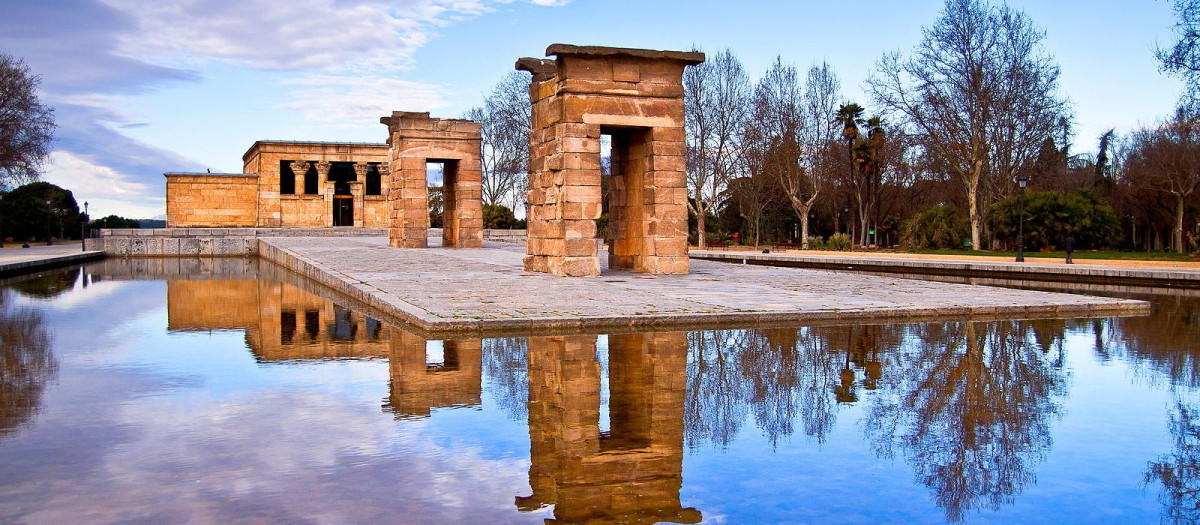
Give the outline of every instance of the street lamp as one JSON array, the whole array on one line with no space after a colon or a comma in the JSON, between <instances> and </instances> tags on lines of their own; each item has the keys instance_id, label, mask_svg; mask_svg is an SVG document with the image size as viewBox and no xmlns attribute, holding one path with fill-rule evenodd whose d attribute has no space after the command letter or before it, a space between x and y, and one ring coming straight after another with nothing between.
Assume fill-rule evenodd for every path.
<instances>
[{"instance_id":1,"label":"street lamp","mask_svg":"<svg viewBox=\"0 0 1200 525\"><path fill-rule=\"evenodd\" d=\"M45 201L47 212L47 236L46 245L51 247L52 243L53 214L51 206L51 199L46 196Z\"/></svg>"},{"instance_id":2,"label":"street lamp","mask_svg":"<svg viewBox=\"0 0 1200 525\"><path fill-rule=\"evenodd\" d=\"M847 234L849 233L851 225L850 222L851 222L850 213L850 209L849 205L844 205L843 212L846 217Z\"/></svg>"},{"instance_id":3,"label":"street lamp","mask_svg":"<svg viewBox=\"0 0 1200 525\"><path fill-rule=\"evenodd\" d=\"M1019 219L1018 242L1016 262L1024 262L1024 246L1023 235L1024 213L1024 194L1028 181L1028 177L1022 174L1016 178L1020 188L1019 207Z\"/></svg>"},{"instance_id":4,"label":"street lamp","mask_svg":"<svg viewBox=\"0 0 1200 525\"><path fill-rule=\"evenodd\" d=\"M81 224L81 251L86 251L86 238L88 219L88 202L84 201L84 208L85 208Z\"/></svg>"}]
</instances>

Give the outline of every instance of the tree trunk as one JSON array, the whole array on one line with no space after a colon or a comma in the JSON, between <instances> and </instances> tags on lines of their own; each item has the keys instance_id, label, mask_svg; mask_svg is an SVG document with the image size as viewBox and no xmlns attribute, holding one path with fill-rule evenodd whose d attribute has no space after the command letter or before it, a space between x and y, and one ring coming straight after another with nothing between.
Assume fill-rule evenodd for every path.
<instances>
[{"instance_id":1,"label":"tree trunk","mask_svg":"<svg viewBox=\"0 0 1200 525\"><path fill-rule=\"evenodd\" d=\"M706 210L698 206L697 207L697 247L702 250L706 248Z\"/></svg>"},{"instance_id":2,"label":"tree trunk","mask_svg":"<svg viewBox=\"0 0 1200 525\"><path fill-rule=\"evenodd\" d=\"M1182 254L1186 253L1183 241L1183 229L1185 206L1185 195L1181 194L1176 194L1177 198L1175 224L1172 241L1176 252Z\"/></svg>"},{"instance_id":3,"label":"tree trunk","mask_svg":"<svg viewBox=\"0 0 1200 525\"><path fill-rule=\"evenodd\" d=\"M755 221L754 231L755 239L755 245L754 243L756 249L760 246L760 229L761 217L756 216Z\"/></svg>"},{"instance_id":4,"label":"tree trunk","mask_svg":"<svg viewBox=\"0 0 1200 525\"><path fill-rule=\"evenodd\" d=\"M967 196L969 211L969 216L971 227L971 249L976 251L980 249L981 235L981 218L978 209L978 195L979 173L977 166L967 185Z\"/></svg>"},{"instance_id":5,"label":"tree trunk","mask_svg":"<svg viewBox=\"0 0 1200 525\"><path fill-rule=\"evenodd\" d=\"M808 229L809 218L808 217L808 211L806 208L800 218L801 220L801 225L800 240L802 249L806 250L809 248Z\"/></svg>"}]
</instances>

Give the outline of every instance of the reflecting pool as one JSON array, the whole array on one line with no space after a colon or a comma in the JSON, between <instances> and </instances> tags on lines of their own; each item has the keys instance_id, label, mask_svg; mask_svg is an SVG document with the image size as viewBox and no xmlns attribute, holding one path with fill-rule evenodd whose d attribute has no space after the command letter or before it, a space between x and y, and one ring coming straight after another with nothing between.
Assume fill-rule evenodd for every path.
<instances>
[{"instance_id":1,"label":"reflecting pool","mask_svg":"<svg viewBox=\"0 0 1200 525\"><path fill-rule=\"evenodd\" d=\"M1088 290L1153 300L1150 317L827 326L676 332L434 338L414 333L262 261L235 259L192 261L108 260L5 282L0 295L0 522L216 522L227 521L467 523L561 523L1192 522L1200 517L1200 291Z\"/></svg>"}]
</instances>

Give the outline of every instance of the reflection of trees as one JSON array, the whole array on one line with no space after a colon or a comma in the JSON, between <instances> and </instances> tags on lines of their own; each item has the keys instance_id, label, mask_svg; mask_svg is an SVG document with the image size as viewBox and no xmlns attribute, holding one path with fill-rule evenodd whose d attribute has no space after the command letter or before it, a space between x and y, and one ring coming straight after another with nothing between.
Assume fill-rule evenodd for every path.
<instances>
[{"instance_id":1,"label":"reflection of trees","mask_svg":"<svg viewBox=\"0 0 1200 525\"><path fill-rule=\"evenodd\" d=\"M738 361L741 356L744 342L740 339L746 332L738 331L703 331L688 333L687 386L684 416L686 444L693 447L704 441L723 446L731 442L744 423L747 414L745 377L740 372Z\"/></svg>"},{"instance_id":2,"label":"reflection of trees","mask_svg":"<svg viewBox=\"0 0 1200 525\"><path fill-rule=\"evenodd\" d=\"M1163 520L1175 523L1195 523L1200 521L1200 420L1195 409L1182 402L1176 402L1176 412L1170 415L1170 430L1174 438L1174 450L1155 461L1150 462L1144 481L1148 484L1156 482L1162 485L1159 500L1163 506Z\"/></svg>"},{"instance_id":3,"label":"reflection of trees","mask_svg":"<svg viewBox=\"0 0 1200 525\"><path fill-rule=\"evenodd\" d=\"M960 521L968 510L985 507L994 509L1009 502L1035 479L1033 468L1050 444L1049 423L1060 412L1056 398L1064 393L1066 380L1061 352L1036 348L1030 341L1031 330L1021 322L972 323L961 322L918 325L912 329L920 344L905 345L904 364L882 381L880 395L874 396L865 431L881 455L892 456L897 446L914 467L918 479L933 491L937 504L945 510L948 520Z\"/></svg>"},{"instance_id":4,"label":"reflection of trees","mask_svg":"<svg viewBox=\"0 0 1200 525\"><path fill-rule=\"evenodd\" d=\"M9 286L13 289L24 296L45 299L52 298L73 289L80 276L80 268L69 268L71 269L56 270L41 274L31 278L19 281Z\"/></svg>"},{"instance_id":5,"label":"reflection of trees","mask_svg":"<svg viewBox=\"0 0 1200 525\"><path fill-rule=\"evenodd\" d=\"M793 434L798 419L804 434L822 443L834 426L838 400L843 389L857 389L855 375L859 369L864 369L862 383L872 389L881 372L879 353L886 347L894 344L896 329L889 327L863 326L834 327L696 332L689 334L688 385L685 416L687 444L691 447L705 441L724 446L734 439L749 415L753 416L755 423L773 445Z\"/></svg>"},{"instance_id":6,"label":"reflection of trees","mask_svg":"<svg viewBox=\"0 0 1200 525\"><path fill-rule=\"evenodd\" d=\"M1131 365L1145 372L1154 373L1147 379L1165 378L1170 384L1194 389L1200 387L1200 299L1176 296L1157 296L1152 299L1154 312L1151 316L1120 318L1109 321L1112 330L1106 334L1108 354L1126 355Z\"/></svg>"},{"instance_id":7,"label":"reflection of trees","mask_svg":"<svg viewBox=\"0 0 1200 525\"><path fill-rule=\"evenodd\" d=\"M42 317L38 312L26 309L12 309L7 306L8 293L0 290L0 365L0 439L12 435L37 413L46 383L56 376L57 365L50 348L50 339L44 326Z\"/></svg>"},{"instance_id":8,"label":"reflection of trees","mask_svg":"<svg viewBox=\"0 0 1200 525\"><path fill-rule=\"evenodd\" d=\"M1173 450L1150 462L1144 477L1145 484L1156 484L1160 486L1159 500L1163 507L1162 513L1164 521L1176 523L1200 523L1200 412L1195 403L1186 400L1191 392L1200 388L1200 299L1179 296L1161 295L1151 297L1154 312L1152 316L1120 318L1109 321L1104 336L1106 354L1124 357L1141 378L1151 383L1166 381L1170 386L1172 395L1176 400L1174 409L1169 415L1169 428L1174 440Z\"/></svg>"},{"instance_id":9,"label":"reflection of trees","mask_svg":"<svg viewBox=\"0 0 1200 525\"><path fill-rule=\"evenodd\" d=\"M524 421L528 419L527 408L528 390L527 367L527 347L525 338L496 338L483 340L483 361L484 375L488 383L488 389L495 398L496 402L508 417L515 421Z\"/></svg>"}]
</instances>

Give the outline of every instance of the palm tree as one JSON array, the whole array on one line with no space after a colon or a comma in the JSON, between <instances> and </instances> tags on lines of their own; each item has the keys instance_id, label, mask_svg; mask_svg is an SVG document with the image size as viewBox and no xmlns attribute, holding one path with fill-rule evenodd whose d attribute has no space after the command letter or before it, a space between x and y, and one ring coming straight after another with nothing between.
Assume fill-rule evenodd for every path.
<instances>
[{"instance_id":1,"label":"palm tree","mask_svg":"<svg viewBox=\"0 0 1200 525\"><path fill-rule=\"evenodd\" d=\"M855 103L851 102L840 106L836 115L834 121L843 124L843 130L842 135L847 144L849 171L849 177L848 182L854 181L854 166L855 162L854 145L860 134L859 125L864 123L862 116L865 110L863 107Z\"/></svg>"}]
</instances>

